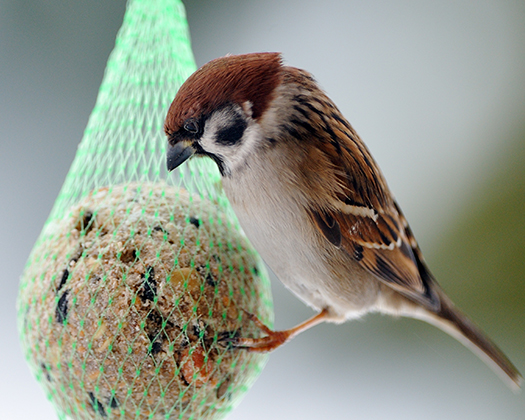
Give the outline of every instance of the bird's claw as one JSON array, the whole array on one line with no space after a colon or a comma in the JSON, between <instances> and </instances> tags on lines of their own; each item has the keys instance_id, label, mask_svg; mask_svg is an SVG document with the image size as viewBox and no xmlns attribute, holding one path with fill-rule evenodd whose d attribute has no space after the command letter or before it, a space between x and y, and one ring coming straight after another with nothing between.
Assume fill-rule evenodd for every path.
<instances>
[{"instance_id":1,"label":"bird's claw","mask_svg":"<svg viewBox=\"0 0 525 420\"><path fill-rule=\"evenodd\" d=\"M259 338L247 338L239 336L238 332L233 333L229 332L222 333L222 337L219 337L218 342L225 347L230 349L234 348L243 349L254 352L269 352L274 350L286 342L290 336L289 331L273 331L268 327L255 315L243 309L244 312L251 321L266 335Z\"/></svg>"}]
</instances>

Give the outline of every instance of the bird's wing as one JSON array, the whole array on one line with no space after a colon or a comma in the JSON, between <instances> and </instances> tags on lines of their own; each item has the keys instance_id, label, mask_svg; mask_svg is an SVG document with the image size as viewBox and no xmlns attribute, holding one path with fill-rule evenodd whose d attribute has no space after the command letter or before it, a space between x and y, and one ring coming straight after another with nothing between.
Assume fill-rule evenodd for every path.
<instances>
[{"instance_id":1,"label":"bird's wing","mask_svg":"<svg viewBox=\"0 0 525 420\"><path fill-rule=\"evenodd\" d=\"M346 251L354 260L398 292L431 308L438 308L439 302L431 288L432 277L425 264L417 243L411 232L407 222L391 195L380 171L364 144L344 118L340 117L331 127L329 138L321 142L321 149L330 163L326 176L333 178L329 182L336 187L326 192L326 199L311 205L309 212L315 224L327 240Z\"/></svg>"}]
</instances>

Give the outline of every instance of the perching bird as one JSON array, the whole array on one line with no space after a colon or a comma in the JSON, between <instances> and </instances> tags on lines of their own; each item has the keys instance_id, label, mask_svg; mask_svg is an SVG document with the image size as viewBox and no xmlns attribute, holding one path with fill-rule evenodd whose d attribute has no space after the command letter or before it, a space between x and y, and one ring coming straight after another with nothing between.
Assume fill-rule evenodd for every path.
<instances>
[{"instance_id":1,"label":"perching bird","mask_svg":"<svg viewBox=\"0 0 525 420\"><path fill-rule=\"evenodd\" d=\"M218 58L204 65L187 79L178 92L169 109L164 128L168 139L167 170L173 170L193 155L211 157L216 163L222 176L224 190L248 238L280 280L303 301L320 312L309 320L290 330L274 332L252 317L266 335L260 338L237 338L234 345L257 351L273 350L305 329L324 321L339 323L372 311L421 319L437 326L470 348L514 386L519 388L522 378L517 369L495 345L467 317L457 310L441 289L427 267L417 243L377 164L356 132L307 71L283 65L280 53L254 53Z\"/></svg>"}]
</instances>

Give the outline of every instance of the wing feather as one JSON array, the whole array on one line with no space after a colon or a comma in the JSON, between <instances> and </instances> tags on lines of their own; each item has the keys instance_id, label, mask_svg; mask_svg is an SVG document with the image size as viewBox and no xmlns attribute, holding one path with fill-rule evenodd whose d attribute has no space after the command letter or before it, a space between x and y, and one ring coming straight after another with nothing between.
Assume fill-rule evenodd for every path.
<instances>
[{"instance_id":1,"label":"wing feather","mask_svg":"<svg viewBox=\"0 0 525 420\"><path fill-rule=\"evenodd\" d=\"M403 215L394 201L382 174L367 148L341 114L330 120L332 127L329 131L324 128L325 138L321 138L321 149L330 169L324 176L332 179L326 180L334 187L326 192L326 203L312 203L309 212L314 223L325 238L334 245L344 250L356 260L361 266L400 293L432 308L438 305L437 297L432 294L429 285L432 277L424 263L418 246Z\"/></svg>"}]
</instances>

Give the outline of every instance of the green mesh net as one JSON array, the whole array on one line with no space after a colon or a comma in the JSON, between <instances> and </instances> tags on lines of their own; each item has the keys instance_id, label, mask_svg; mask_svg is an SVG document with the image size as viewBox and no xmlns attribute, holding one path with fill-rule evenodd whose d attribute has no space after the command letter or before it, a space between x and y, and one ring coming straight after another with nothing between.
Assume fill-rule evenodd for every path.
<instances>
[{"instance_id":1,"label":"green mesh net","mask_svg":"<svg viewBox=\"0 0 525 420\"><path fill-rule=\"evenodd\" d=\"M29 258L21 281L18 308L20 338L28 363L62 419L219 419L233 408L261 370L267 356L229 347L227 337L257 335L257 328L244 311L253 313L270 326L273 320L269 282L258 257L243 236L221 189L216 165L203 159L194 159L169 177L165 169L165 139L162 128L167 109L181 83L195 70L183 6L178 0L130 0L87 128L57 201Z\"/></svg>"}]
</instances>

